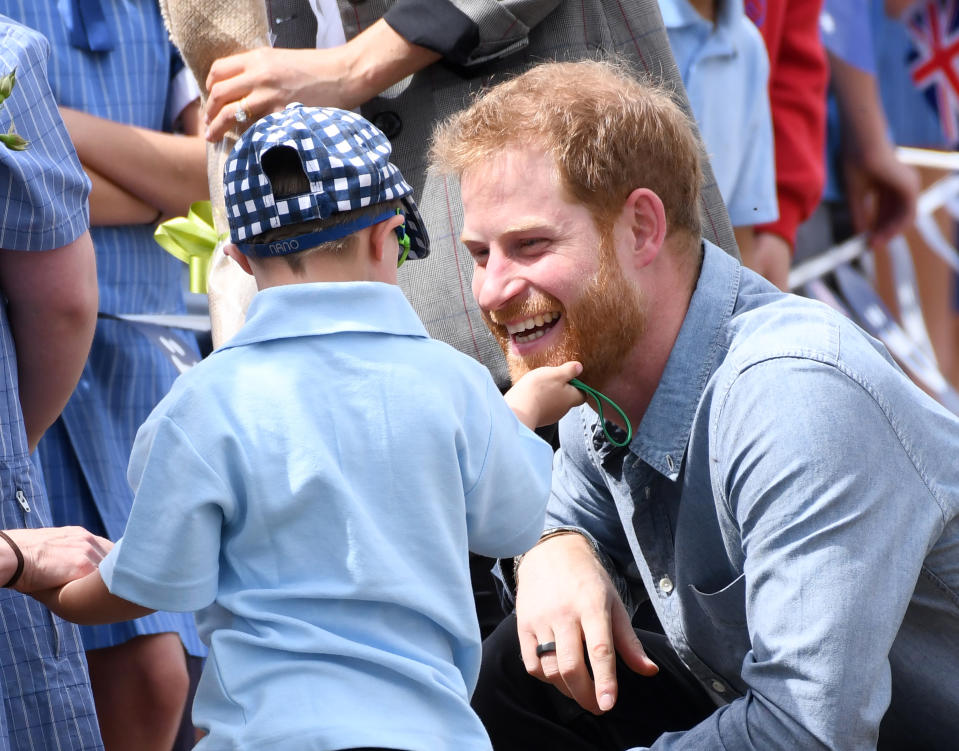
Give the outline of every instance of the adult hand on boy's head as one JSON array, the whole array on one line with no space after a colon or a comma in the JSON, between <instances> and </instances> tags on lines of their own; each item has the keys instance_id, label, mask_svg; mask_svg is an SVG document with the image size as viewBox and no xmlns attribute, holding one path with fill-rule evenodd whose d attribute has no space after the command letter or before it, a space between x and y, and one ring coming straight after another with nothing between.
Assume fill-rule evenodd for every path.
<instances>
[{"instance_id":1,"label":"adult hand on boy's head","mask_svg":"<svg viewBox=\"0 0 959 751\"><path fill-rule=\"evenodd\" d=\"M73 526L33 529L7 529L6 534L21 551L23 558L23 571L13 588L24 593L48 589L84 576L97 569L99 563L114 545L111 541L93 534L82 527ZM12 547L5 542L0 542L0 573L6 582L13 574L17 565L16 556Z\"/></svg>"},{"instance_id":2,"label":"adult hand on boy's head","mask_svg":"<svg viewBox=\"0 0 959 751\"><path fill-rule=\"evenodd\" d=\"M510 407L521 421L531 429L555 423L572 408L585 402L585 395L568 382L582 372L582 365L574 360L561 365L553 367L547 366L533 369L526 374L505 394L505 398Z\"/></svg>"}]
</instances>

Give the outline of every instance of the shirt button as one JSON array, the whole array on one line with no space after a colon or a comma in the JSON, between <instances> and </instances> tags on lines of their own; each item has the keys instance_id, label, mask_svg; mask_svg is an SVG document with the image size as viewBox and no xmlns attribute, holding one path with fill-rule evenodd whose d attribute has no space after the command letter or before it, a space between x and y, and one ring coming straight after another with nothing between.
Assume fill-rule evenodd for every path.
<instances>
[{"instance_id":1,"label":"shirt button","mask_svg":"<svg viewBox=\"0 0 959 751\"><path fill-rule=\"evenodd\" d=\"M671 580L668 576L663 576L659 582L659 589L665 594L670 594L673 590L673 584Z\"/></svg>"},{"instance_id":2,"label":"shirt button","mask_svg":"<svg viewBox=\"0 0 959 751\"><path fill-rule=\"evenodd\" d=\"M713 690L717 693L721 694L725 693L727 689L723 682L716 679L711 681L711 686Z\"/></svg>"}]
</instances>

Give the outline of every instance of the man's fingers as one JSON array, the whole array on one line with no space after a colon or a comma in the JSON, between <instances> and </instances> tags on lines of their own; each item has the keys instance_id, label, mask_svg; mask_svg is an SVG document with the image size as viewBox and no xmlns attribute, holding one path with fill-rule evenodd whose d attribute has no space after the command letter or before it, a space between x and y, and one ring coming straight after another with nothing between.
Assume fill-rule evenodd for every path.
<instances>
[{"instance_id":1,"label":"man's fingers","mask_svg":"<svg viewBox=\"0 0 959 751\"><path fill-rule=\"evenodd\" d=\"M542 680L549 683L560 692L568 698L575 700L569 689L566 685L559 670L557 656L557 652L551 652L541 656L540 660L541 664L540 671L543 675Z\"/></svg>"},{"instance_id":2,"label":"man's fingers","mask_svg":"<svg viewBox=\"0 0 959 751\"><path fill-rule=\"evenodd\" d=\"M612 619L614 648L626 665L635 672L648 677L655 675L659 672L659 668L647 655L633 628L625 608L620 606L614 610Z\"/></svg>"},{"instance_id":3,"label":"man's fingers","mask_svg":"<svg viewBox=\"0 0 959 751\"><path fill-rule=\"evenodd\" d=\"M583 623L586 646L593 677L593 684L597 709L603 712L613 709L618 693L616 674L616 654L614 646L614 635L611 622L606 617L589 619Z\"/></svg>"},{"instance_id":4,"label":"man's fingers","mask_svg":"<svg viewBox=\"0 0 959 751\"><path fill-rule=\"evenodd\" d=\"M568 690L567 694L585 709L598 715L600 711L596 698L594 684L586 664L583 646L583 633L577 628L556 634L555 667L552 660L543 660L543 671L549 679L551 670L555 670L555 679L549 681L555 684L559 680Z\"/></svg>"},{"instance_id":5,"label":"man's fingers","mask_svg":"<svg viewBox=\"0 0 959 751\"><path fill-rule=\"evenodd\" d=\"M529 674L541 680L546 681L546 677L543 671L540 657L536 655L536 648L540 642L533 632L527 631L520 629L518 634L523 662L525 668Z\"/></svg>"},{"instance_id":6,"label":"man's fingers","mask_svg":"<svg viewBox=\"0 0 959 751\"><path fill-rule=\"evenodd\" d=\"M114 543L110 540L93 534L91 542L91 546L95 552L99 555L99 560L106 556L107 553L114 547Z\"/></svg>"}]
</instances>

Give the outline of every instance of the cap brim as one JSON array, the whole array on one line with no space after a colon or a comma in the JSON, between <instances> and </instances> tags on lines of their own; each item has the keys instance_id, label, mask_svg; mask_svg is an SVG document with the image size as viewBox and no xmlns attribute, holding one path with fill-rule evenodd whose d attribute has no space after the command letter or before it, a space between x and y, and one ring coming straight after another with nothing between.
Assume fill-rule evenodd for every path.
<instances>
[{"instance_id":1,"label":"cap brim","mask_svg":"<svg viewBox=\"0 0 959 751\"><path fill-rule=\"evenodd\" d=\"M407 195L401 199L404 205L405 219L405 230L410 239L410 251L407 259L423 259L429 255L429 240L425 225L420 215L416 204L411 195Z\"/></svg>"}]
</instances>

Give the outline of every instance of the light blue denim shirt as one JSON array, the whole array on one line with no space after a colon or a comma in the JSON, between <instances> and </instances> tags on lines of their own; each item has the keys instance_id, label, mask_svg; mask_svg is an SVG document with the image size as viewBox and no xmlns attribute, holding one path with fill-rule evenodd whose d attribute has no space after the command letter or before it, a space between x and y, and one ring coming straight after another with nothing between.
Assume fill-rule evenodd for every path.
<instances>
[{"instance_id":1,"label":"light blue denim shirt","mask_svg":"<svg viewBox=\"0 0 959 751\"><path fill-rule=\"evenodd\" d=\"M605 439L593 411L583 406L563 419L546 528L569 526L583 529L608 556L612 570L634 602L649 597L675 650L716 702L718 711L690 731L663 735L653 749L873 749L882 723L883 740L901 740L900 748L953 748L959 723L959 421L913 385L876 342L843 317L819 303L780 292L707 242L700 279L657 391L629 447L618 450Z\"/></svg>"}]
</instances>

